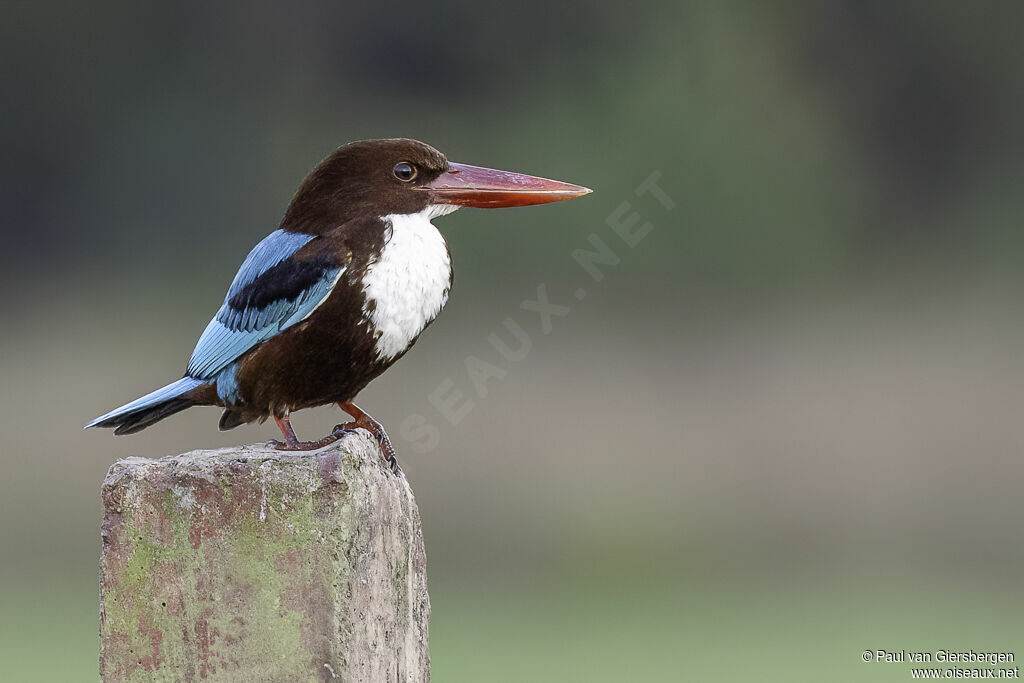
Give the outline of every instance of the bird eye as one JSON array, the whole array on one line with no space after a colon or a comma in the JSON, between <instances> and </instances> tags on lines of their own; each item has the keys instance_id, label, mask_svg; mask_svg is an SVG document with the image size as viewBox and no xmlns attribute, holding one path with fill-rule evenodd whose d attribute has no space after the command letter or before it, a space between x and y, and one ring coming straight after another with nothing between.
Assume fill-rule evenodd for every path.
<instances>
[{"instance_id":1,"label":"bird eye","mask_svg":"<svg viewBox=\"0 0 1024 683\"><path fill-rule=\"evenodd\" d=\"M396 178L404 182L409 182L416 178L417 174L417 168L408 162L400 162L394 166L393 171Z\"/></svg>"}]
</instances>

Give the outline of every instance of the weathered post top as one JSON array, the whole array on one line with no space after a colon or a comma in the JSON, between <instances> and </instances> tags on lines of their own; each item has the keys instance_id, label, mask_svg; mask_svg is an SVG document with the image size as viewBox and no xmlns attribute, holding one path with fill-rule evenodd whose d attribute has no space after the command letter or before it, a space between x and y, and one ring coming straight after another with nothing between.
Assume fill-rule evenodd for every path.
<instances>
[{"instance_id":1,"label":"weathered post top","mask_svg":"<svg viewBox=\"0 0 1024 683\"><path fill-rule=\"evenodd\" d=\"M158 459L127 458L112 465L104 482L101 572L101 676L103 681L429 681L428 625L429 605L421 524L414 498L404 475L395 475L382 463L376 442L361 430L321 450L300 454L282 453L263 445L195 452Z\"/></svg>"}]
</instances>

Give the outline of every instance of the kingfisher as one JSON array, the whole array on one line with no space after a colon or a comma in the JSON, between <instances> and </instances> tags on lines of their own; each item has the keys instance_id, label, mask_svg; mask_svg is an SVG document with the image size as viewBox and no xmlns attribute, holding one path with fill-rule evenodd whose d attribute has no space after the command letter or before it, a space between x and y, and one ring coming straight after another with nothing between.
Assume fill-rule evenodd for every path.
<instances>
[{"instance_id":1,"label":"kingfisher","mask_svg":"<svg viewBox=\"0 0 1024 683\"><path fill-rule=\"evenodd\" d=\"M528 175L450 162L443 153L420 141L404 138L355 141L335 150L309 173L293 197L278 228L253 247L236 274L221 305L196 344L182 378L91 421L86 427L112 427L116 435L133 434L190 406L222 406L221 431L273 417L284 438L269 443L283 452L319 449L362 427L377 439L383 459L397 472L396 452L382 424L353 403L358 393L411 348L446 304L454 275L448 243L431 221L463 207L488 208L517 207L565 200L589 193L589 188ZM290 423L291 412L332 403L353 418L319 440L300 441Z\"/></svg>"}]
</instances>

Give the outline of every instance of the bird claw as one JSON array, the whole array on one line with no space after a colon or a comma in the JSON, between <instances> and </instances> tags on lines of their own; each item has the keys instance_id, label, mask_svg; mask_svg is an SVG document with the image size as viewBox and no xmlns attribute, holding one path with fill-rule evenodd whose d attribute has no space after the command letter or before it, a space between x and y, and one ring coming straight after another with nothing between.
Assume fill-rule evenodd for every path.
<instances>
[{"instance_id":1,"label":"bird claw","mask_svg":"<svg viewBox=\"0 0 1024 683\"><path fill-rule=\"evenodd\" d=\"M330 435L339 438L348 433L353 433L360 428L366 429L377 440L381 454L381 458L393 474L397 475L402 473L397 457L396 453L387 434L381 429L368 427L364 425L357 425L351 422L336 425Z\"/></svg>"},{"instance_id":2,"label":"bird claw","mask_svg":"<svg viewBox=\"0 0 1024 683\"><path fill-rule=\"evenodd\" d=\"M382 459L396 476L402 472L395 451L386 432L381 424L352 404L338 404L348 413L357 416L354 420L334 426L330 434L318 441L302 442L297 440L287 415L274 418L285 437L285 443L275 440L268 441L268 445L280 451L309 451L321 448L342 438L347 434L361 428L365 429L373 435L378 443Z\"/></svg>"}]
</instances>

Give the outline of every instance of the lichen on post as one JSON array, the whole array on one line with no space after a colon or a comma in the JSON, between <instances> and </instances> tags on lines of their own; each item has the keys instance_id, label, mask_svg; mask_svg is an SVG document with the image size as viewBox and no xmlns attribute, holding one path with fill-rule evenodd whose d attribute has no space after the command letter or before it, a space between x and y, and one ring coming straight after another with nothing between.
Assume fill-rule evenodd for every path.
<instances>
[{"instance_id":1,"label":"lichen on post","mask_svg":"<svg viewBox=\"0 0 1024 683\"><path fill-rule=\"evenodd\" d=\"M313 453L288 454L261 445L195 452L153 460L140 458L121 459L111 467L104 482L101 572L101 674L103 681L429 681L428 622L430 609L426 586L425 557L419 513L405 475L395 475L382 463L375 441L361 431Z\"/></svg>"}]
</instances>

